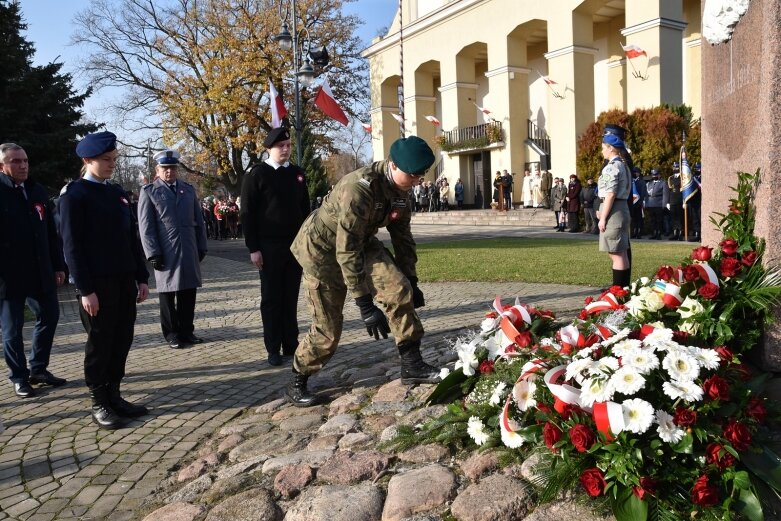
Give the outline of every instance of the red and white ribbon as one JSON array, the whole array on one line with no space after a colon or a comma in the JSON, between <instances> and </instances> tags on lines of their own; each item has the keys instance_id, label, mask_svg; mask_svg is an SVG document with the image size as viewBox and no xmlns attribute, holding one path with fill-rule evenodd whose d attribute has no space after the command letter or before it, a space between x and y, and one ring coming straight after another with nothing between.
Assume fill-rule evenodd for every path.
<instances>
[{"instance_id":1,"label":"red and white ribbon","mask_svg":"<svg viewBox=\"0 0 781 521\"><path fill-rule=\"evenodd\" d=\"M598 430L606 436L608 440L614 439L613 435L618 434L624 430L623 410L622 405L612 402L594 402L593 407L592 415Z\"/></svg>"},{"instance_id":2,"label":"red and white ribbon","mask_svg":"<svg viewBox=\"0 0 781 521\"><path fill-rule=\"evenodd\" d=\"M614 335L614 332L609 328L608 327L601 324L595 324L595 328L596 328L599 335L603 340L607 340L608 339Z\"/></svg>"},{"instance_id":3,"label":"red and white ribbon","mask_svg":"<svg viewBox=\"0 0 781 521\"><path fill-rule=\"evenodd\" d=\"M671 309L675 309L679 307L683 300L680 296L680 286L679 286L673 282L667 282L664 289L664 293L662 296L662 300L667 308Z\"/></svg>"},{"instance_id":4,"label":"red and white ribbon","mask_svg":"<svg viewBox=\"0 0 781 521\"><path fill-rule=\"evenodd\" d=\"M697 270L699 274L702 279L715 285L719 287L719 280L717 275L713 269L709 264L705 263L701 264L697 263L693 263L692 266Z\"/></svg>"},{"instance_id":5,"label":"red and white ribbon","mask_svg":"<svg viewBox=\"0 0 781 521\"><path fill-rule=\"evenodd\" d=\"M608 310L614 310L619 309L620 305L618 302L616 297L611 293L607 293L599 300L591 303L586 306L585 310L588 314L592 314L597 313Z\"/></svg>"},{"instance_id":6,"label":"red and white ribbon","mask_svg":"<svg viewBox=\"0 0 781 521\"><path fill-rule=\"evenodd\" d=\"M539 374L542 370L546 369L548 360L544 359L536 359L529 361L522 367L521 374L516 382L527 379L531 376Z\"/></svg>"},{"instance_id":7,"label":"red and white ribbon","mask_svg":"<svg viewBox=\"0 0 781 521\"><path fill-rule=\"evenodd\" d=\"M544 381L554 398L554 407L557 412L562 413L564 412L565 405L578 405L579 399L581 392L579 389L567 384L560 384L564 377L566 372L566 365L560 365L549 370L544 377ZM584 410L590 411L590 408L583 407Z\"/></svg>"},{"instance_id":8,"label":"red and white ribbon","mask_svg":"<svg viewBox=\"0 0 781 521\"><path fill-rule=\"evenodd\" d=\"M509 447L514 448L520 447L523 443L523 438L516 432L521 429L521 425L510 417L510 405L512 401L512 394L508 395L508 396L499 419L499 424L503 443Z\"/></svg>"}]
</instances>

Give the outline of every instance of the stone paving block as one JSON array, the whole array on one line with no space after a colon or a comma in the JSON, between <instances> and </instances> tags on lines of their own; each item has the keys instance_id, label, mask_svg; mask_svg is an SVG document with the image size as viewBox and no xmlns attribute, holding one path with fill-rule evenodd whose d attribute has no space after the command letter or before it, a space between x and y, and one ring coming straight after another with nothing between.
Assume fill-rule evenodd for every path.
<instances>
[{"instance_id":1,"label":"stone paving block","mask_svg":"<svg viewBox=\"0 0 781 521\"><path fill-rule=\"evenodd\" d=\"M43 501L41 505L37 510L36 513L54 513L58 512L64 508L68 503L70 499L64 498L50 498L50 499Z\"/></svg>"},{"instance_id":2,"label":"stone paving block","mask_svg":"<svg viewBox=\"0 0 781 521\"><path fill-rule=\"evenodd\" d=\"M71 502L72 505L91 505L100 497L107 487L103 485L88 485L82 489L79 493Z\"/></svg>"},{"instance_id":3,"label":"stone paving block","mask_svg":"<svg viewBox=\"0 0 781 521\"><path fill-rule=\"evenodd\" d=\"M34 488L28 485L28 488L31 495L32 496L41 500L44 495L57 490L60 486L56 481L50 481L52 482L35 487Z\"/></svg>"},{"instance_id":4,"label":"stone paving block","mask_svg":"<svg viewBox=\"0 0 781 521\"><path fill-rule=\"evenodd\" d=\"M53 497L64 498L71 498L76 496L81 490L89 482L89 478L77 478L75 477L71 479L56 491L54 492Z\"/></svg>"},{"instance_id":5,"label":"stone paving block","mask_svg":"<svg viewBox=\"0 0 781 521\"><path fill-rule=\"evenodd\" d=\"M15 504L3 507L4 512L12 517L19 517L24 514L31 511L39 506L40 504L38 501L32 498L27 498Z\"/></svg>"},{"instance_id":6,"label":"stone paving block","mask_svg":"<svg viewBox=\"0 0 781 521\"><path fill-rule=\"evenodd\" d=\"M94 517L98 519L105 519L108 515L112 513L114 509L122 499L122 496L115 495L111 496L107 495L103 495L98 499L96 500L90 509L86 513L85 518Z\"/></svg>"}]
</instances>

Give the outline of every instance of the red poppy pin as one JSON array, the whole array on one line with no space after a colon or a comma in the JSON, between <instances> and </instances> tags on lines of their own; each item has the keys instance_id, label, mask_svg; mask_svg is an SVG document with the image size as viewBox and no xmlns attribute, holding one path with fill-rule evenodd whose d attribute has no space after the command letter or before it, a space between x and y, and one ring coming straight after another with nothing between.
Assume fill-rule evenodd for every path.
<instances>
[{"instance_id":1,"label":"red poppy pin","mask_svg":"<svg viewBox=\"0 0 781 521\"><path fill-rule=\"evenodd\" d=\"M34 207L39 216L40 221L44 221L45 217L45 208L43 204L39 203L34 203Z\"/></svg>"},{"instance_id":2,"label":"red poppy pin","mask_svg":"<svg viewBox=\"0 0 781 521\"><path fill-rule=\"evenodd\" d=\"M389 217L391 220L395 220L399 218L400 213L398 210L394 210L390 213Z\"/></svg>"},{"instance_id":3,"label":"red poppy pin","mask_svg":"<svg viewBox=\"0 0 781 521\"><path fill-rule=\"evenodd\" d=\"M297 176L297 180L301 183L305 182L304 181L304 176L300 174Z\"/></svg>"}]
</instances>

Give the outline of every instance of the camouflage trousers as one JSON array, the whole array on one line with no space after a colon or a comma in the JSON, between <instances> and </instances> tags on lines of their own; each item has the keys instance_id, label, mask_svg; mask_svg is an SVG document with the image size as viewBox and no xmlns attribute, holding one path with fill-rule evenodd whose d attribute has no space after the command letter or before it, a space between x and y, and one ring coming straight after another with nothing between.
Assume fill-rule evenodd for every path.
<instances>
[{"instance_id":1,"label":"camouflage trousers","mask_svg":"<svg viewBox=\"0 0 781 521\"><path fill-rule=\"evenodd\" d=\"M343 325L343 309L347 293L341 270L337 262L319 266L316 274L304 270L302 281L309 311L312 317L312 326L297 347L293 363L296 370L303 374L312 374L317 372L328 362L335 352L341 336ZM391 332L397 345L407 342L419 340L424 334L423 326L413 306L411 285L395 264L389 253L383 248L371 247L365 254L365 268L370 288L378 306L386 312Z\"/></svg>"}]
</instances>

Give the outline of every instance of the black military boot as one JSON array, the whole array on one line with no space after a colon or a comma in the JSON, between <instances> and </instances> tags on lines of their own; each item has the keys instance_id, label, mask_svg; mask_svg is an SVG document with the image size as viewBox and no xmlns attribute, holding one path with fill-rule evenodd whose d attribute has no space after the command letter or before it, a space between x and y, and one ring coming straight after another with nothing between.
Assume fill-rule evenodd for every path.
<instances>
[{"instance_id":1,"label":"black military boot","mask_svg":"<svg viewBox=\"0 0 781 521\"><path fill-rule=\"evenodd\" d=\"M412 384L429 383L434 384L439 383L440 379L439 375L440 371L436 368L424 362L420 352L420 340L404 343L398 345L399 352L401 360L401 384Z\"/></svg>"},{"instance_id":2,"label":"black military boot","mask_svg":"<svg viewBox=\"0 0 781 521\"><path fill-rule=\"evenodd\" d=\"M298 407L308 407L320 403L319 397L310 393L307 388L307 382L310 375L305 375L298 372L294 369L293 372L294 374L292 380L288 383L286 391L286 397L289 402Z\"/></svg>"},{"instance_id":3,"label":"black military boot","mask_svg":"<svg viewBox=\"0 0 781 521\"><path fill-rule=\"evenodd\" d=\"M109 403L112 409L119 415L123 417L134 418L148 414L148 409L144 406L131 403L122 398L120 394L120 384L117 382L108 384L109 394Z\"/></svg>"},{"instance_id":4,"label":"black military boot","mask_svg":"<svg viewBox=\"0 0 781 521\"><path fill-rule=\"evenodd\" d=\"M91 413L93 421L100 427L104 429L112 430L120 428L125 425L125 420L116 414L109 402L109 391L107 385L100 385L90 389L90 393L92 401Z\"/></svg>"}]
</instances>

